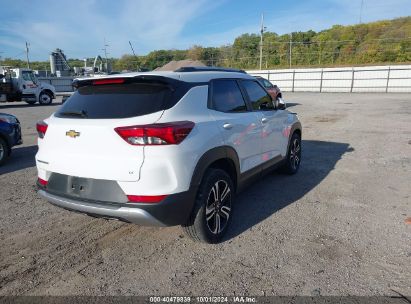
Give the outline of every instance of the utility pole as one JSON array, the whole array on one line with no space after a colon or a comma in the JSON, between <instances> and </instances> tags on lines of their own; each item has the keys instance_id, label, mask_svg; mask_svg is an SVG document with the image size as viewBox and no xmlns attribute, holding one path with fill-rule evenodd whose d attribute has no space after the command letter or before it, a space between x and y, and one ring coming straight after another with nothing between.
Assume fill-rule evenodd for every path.
<instances>
[{"instance_id":1,"label":"utility pole","mask_svg":"<svg viewBox=\"0 0 411 304\"><path fill-rule=\"evenodd\" d=\"M131 41L129 41L130 46L134 56L136 56L135 52L134 51L133 47L131 43Z\"/></svg>"},{"instance_id":2,"label":"utility pole","mask_svg":"<svg viewBox=\"0 0 411 304\"><path fill-rule=\"evenodd\" d=\"M362 22L362 14L363 8L364 0L361 0L360 14L359 21L360 25Z\"/></svg>"},{"instance_id":3,"label":"utility pole","mask_svg":"<svg viewBox=\"0 0 411 304\"><path fill-rule=\"evenodd\" d=\"M27 65L28 69L30 69L29 54L29 44L26 40L25 45L26 43L26 53Z\"/></svg>"},{"instance_id":4,"label":"utility pole","mask_svg":"<svg viewBox=\"0 0 411 304\"><path fill-rule=\"evenodd\" d=\"M319 65L321 65L322 53L322 44L320 39L319 46Z\"/></svg>"},{"instance_id":5,"label":"utility pole","mask_svg":"<svg viewBox=\"0 0 411 304\"><path fill-rule=\"evenodd\" d=\"M260 55L259 68L261 71L262 67L262 61L263 45L263 34L266 29L266 27L264 27L264 13L262 13L261 21L261 25L260 34L261 32L260 39Z\"/></svg>"},{"instance_id":6,"label":"utility pole","mask_svg":"<svg viewBox=\"0 0 411 304\"><path fill-rule=\"evenodd\" d=\"M289 51L289 68L293 67L292 66L292 33L290 33Z\"/></svg>"},{"instance_id":7,"label":"utility pole","mask_svg":"<svg viewBox=\"0 0 411 304\"><path fill-rule=\"evenodd\" d=\"M108 64L107 51L107 47L110 46L106 43L106 39L104 37L104 48L102 50L104 51L106 63L106 72L108 72Z\"/></svg>"}]
</instances>

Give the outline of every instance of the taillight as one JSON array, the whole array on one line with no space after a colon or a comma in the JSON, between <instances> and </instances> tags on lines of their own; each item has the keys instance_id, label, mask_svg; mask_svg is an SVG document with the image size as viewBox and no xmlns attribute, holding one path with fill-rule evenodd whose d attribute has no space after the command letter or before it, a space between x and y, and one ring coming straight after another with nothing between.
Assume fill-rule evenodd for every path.
<instances>
[{"instance_id":1,"label":"taillight","mask_svg":"<svg viewBox=\"0 0 411 304\"><path fill-rule=\"evenodd\" d=\"M48 183L49 182L40 178L38 178L38 183L43 186L45 186L43 187L47 186Z\"/></svg>"},{"instance_id":2,"label":"taillight","mask_svg":"<svg viewBox=\"0 0 411 304\"><path fill-rule=\"evenodd\" d=\"M38 123L37 121L36 127L38 134L39 138L44 138L45 135L47 130L48 126L44 121L39 121Z\"/></svg>"},{"instance_id":3,"label":"taillight","mask_svg":"<svg viewBox=\"0 0 411 304\"><path fill-rule=\"evenodd\" d=\"M127 195L127 197L130 202L143 203L157 203L161 201L168 196L166 195L149 196L131 195Z\"/></svg>"},{"instance_id":4,"label":"taillight","mask_svg":"<svg viewBox=\"0 0 411 304\"><path fill-rule=\"evenodd\" d=\"M180 122L162 123L139 126L135 126L121 127L115 128L115 131L127 142L132 145L163 145L178 144L182 142L189 134L193 128L195 124L190 121L178 121Z\"/></svg>"},{"instance_id":5,"label":"taillight","mask_svg":"<svg viewBox=\"0 0 411 304\"><path fill-rule=\"evenodd\" d=\"M92 84L95 85L115 84L121 84L125 82L125 79L123 78L113 78L109 79L101 79L93 80Z\"/></svg>"}]
</instances>

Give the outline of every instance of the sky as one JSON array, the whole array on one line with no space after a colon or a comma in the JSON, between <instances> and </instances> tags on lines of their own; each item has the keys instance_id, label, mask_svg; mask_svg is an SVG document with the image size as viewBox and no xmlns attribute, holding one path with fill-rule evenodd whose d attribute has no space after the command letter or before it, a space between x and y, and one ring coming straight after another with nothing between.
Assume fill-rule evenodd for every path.
<instances>
[{"instance_id":1,"label":"sky","mask_svg":"<svg viewBox=\"0 0 411 304\"><path fill-rule=\"evenodd\" d=\"M100 0L71 0L67 1L49 0L1 0L0 45L0 56L21 59L25 59L25 42L29 42L29 52L30 60L48 60L50 52L56 48L62 49L68 58L82 58L105 54L103 50L105 43L109 57L119 57L124 54L131 54L130 40L137 55L144 55L154 50L163 49L185 49L194 45L211 46L219 46L233 43L235 38L244 33L259 33L262 12L264 13L265 25L268 31L284 34L294 31L321 30L326 29L336 24L347 25L359 23L361 7L363 1L362 22L367 22L411 15L411 0L259 0Z\"/></svg>"}]
</instances>

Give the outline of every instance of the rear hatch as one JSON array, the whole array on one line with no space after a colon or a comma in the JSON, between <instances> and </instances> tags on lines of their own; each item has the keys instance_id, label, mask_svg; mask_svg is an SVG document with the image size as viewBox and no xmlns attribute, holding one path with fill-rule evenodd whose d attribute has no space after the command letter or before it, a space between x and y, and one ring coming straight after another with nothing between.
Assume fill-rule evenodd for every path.
<instances>
[{"instance_id":1,"label":"rear hatch","mask_svg":"<svg viewBox=\"0 0 411 304\"><path fill-rule=\"evenodd\" d=\"M168 85L154 81L126 81L120 84L120 81L99 80L80 87L47 122L48 126L44 138L39 140L39 151L36 157L39 169L71 176L99 179L122 181L139 181L139 172L144 159L144 146L132 145L127 142L116 132L115 128L127 126L150 124L157 121L169 104L173 89Z\"/></svg>"}]
</instances>

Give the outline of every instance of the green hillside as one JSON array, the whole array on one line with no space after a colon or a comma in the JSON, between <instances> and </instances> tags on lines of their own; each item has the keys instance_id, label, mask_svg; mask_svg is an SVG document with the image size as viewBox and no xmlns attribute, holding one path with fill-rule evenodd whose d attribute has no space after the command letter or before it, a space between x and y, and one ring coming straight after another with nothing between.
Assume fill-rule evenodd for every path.
<instances>
[{"instance_id":1,"label":"green hillside","mask_svg":"<svg viewBox=\"0 0 411 304\"><path fill-rule=\"evenodd\" d=\"M312 31L302 32L295 32L283 35L279 35L273 32L264 32L262 68L277 68L288 67L290 63L290 47L291 49L291 63L293 67L354 65L411 63L411 16L400 18L350 26L336 25L329 29L319 32ZM111 58L112 63L115 70L134 70L138 68L144 68L153 69L172 60L190 59L203 61L207 65L227 66L253 70L259 66L259 52L260 34L243 34L235 39L232 45L217 47L194 46L187 50L159 50L151 52L147 55L141 56L124 55L120 58ZM7 58L1 63L4 65L25 66L24 61ZM48 67L48 62L33 62L32 69L44 69ZM83 66L82 60L70 59L72 66Z\"/></svg>"}]
</instances>

